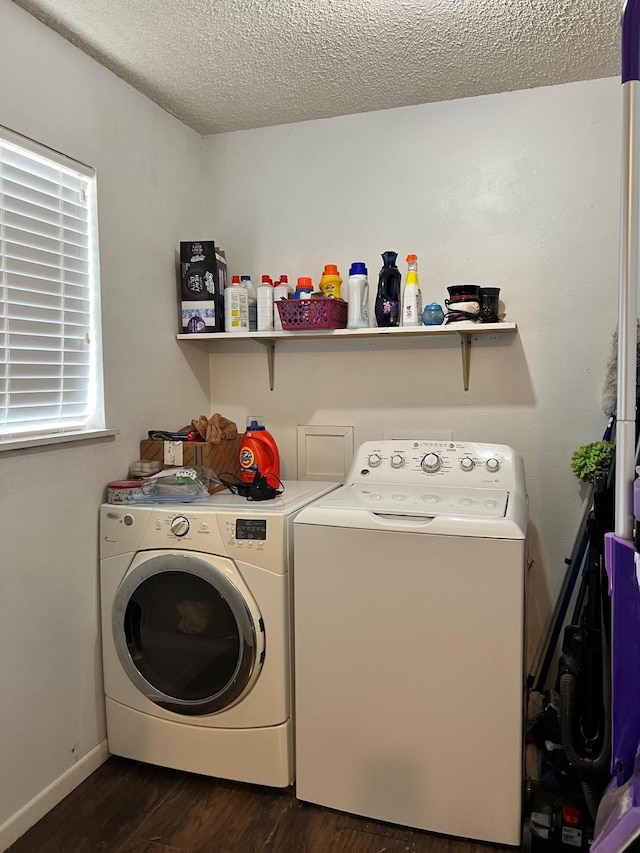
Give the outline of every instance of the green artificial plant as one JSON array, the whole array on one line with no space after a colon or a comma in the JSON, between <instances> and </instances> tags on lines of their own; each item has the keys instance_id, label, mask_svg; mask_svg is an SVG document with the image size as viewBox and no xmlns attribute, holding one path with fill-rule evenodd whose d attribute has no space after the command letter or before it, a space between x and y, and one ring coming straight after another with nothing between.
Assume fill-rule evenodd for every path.
<instances>
[{"instance_id":1,"label":"green artificial plant","mask_svg":"<svg viewBox=\"0 0 640 853\"><path fill-rule=\"evenodd\" d=\"M605 441L599 441L587 444L577 449L572 456L571 467L573 472L577 478L584 482L593 483L594 476L596 471L608 471L612 461L614 453L614 446Z\"/></svg>"}]
</instances>

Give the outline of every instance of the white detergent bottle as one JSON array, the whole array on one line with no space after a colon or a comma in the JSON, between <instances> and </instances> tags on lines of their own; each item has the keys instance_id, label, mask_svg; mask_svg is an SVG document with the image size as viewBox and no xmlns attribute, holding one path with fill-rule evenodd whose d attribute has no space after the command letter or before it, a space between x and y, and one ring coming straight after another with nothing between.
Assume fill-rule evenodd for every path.
<instances>
[{"instance_id":1,"label":"white detergent bottle","mask_svg":"<svg viewBox=\"0 0 640 853\"><path fill-rule=\"evenodd\" d=\"M401 325L407 327L416 326L420 326L422 322L422 298L418 279L417 260L417 256L412 254L407 256L406 260L408 264L408 271L402 299Z\"/></svg>"},{"instance_id":2,"label":"white detergent bottle","mask_svg":"<svg viewBox=\"0 0 640 853\"><path fill-rule=\"evenodd\" d=\"M277 308L277 302L282 299L290 299L292 294L292 289L289 284L287 275L281 275L279 281L274 284L273 292L274 300L273 312L274 322L274 329L279 331L283 330L282 324L279 312Z\"/></svg>"},{"instance_id":3,"label":"white detergent bottle","mask_svg":"<svg viewBox=\"0 0 640 853\"><path fill-rule=\"evenodd\" d=\"M272 279L267 275L263 275L261 283L257 288L257 331L272 331L274 328L274 291Z\"/></svg>"},{"instance_id":4,"label":"white detergent bottle","mask_svg":"<svg viewBox=\"0 0 640 853\"><path fill-rule=\"evenodd\" d=\"M249 333L248 294L246 288L241 285L239 276L235 275L232 278L232 284L226 287L224 291L225 331L229 333Z\"/></svg>"},{"instance_id":5,"label":"white detergent bottle","mask_svg":"<svg viewBox=\"0 0 640 853\"><path fill-rule=\"evenodd\" d=\"M257 293L249 275L243 275L240 277L241 281L241 285L246 288L248 296L249 331L257 331Z\"/></svg>"},{"instance_id":6,"label":"white detergent bottle","mask_svg":"<svg viewBox=\"0 0 640 853\"><path fill-rule=\"evenodd\" d=\"M348 312L347 327L351 329L368 328L369 324L368 311L369 292L368 287L368 277L366 265L360 262L351 263L347 285L348 305Z\"/></svg>"}]
</instances>

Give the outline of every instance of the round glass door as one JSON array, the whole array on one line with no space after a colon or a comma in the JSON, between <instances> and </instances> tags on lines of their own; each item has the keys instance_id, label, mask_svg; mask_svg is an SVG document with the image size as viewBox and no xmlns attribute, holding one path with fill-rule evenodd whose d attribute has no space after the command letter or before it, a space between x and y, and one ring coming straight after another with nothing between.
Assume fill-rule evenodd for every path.
<instances>
[{"instance_id":1,"label":"round glass door","mask_svg":"<svg viewBox=\"0 0 640 853\"><path fill-rule=\"evenodd\" d=\"M113 627L116 650L127 675L146 697L160 706L177 713L193 715L214 713L228 707L237 700L255 679L264 647L262 620L253 618L257 610L224 573L198 558L163 555L150 558L129 573L119 590L113 607Z\"/></svg>"}]
</instances>

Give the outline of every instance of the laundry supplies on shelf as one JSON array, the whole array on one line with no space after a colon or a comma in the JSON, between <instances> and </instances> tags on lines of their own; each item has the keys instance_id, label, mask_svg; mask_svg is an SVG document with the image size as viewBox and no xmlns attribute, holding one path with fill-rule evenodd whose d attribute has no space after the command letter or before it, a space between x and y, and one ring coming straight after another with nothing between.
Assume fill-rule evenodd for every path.
<instances>
[{"instance_id":1,"label":"laundry supplies on shelf","mask_svg":"<svg viewBox=\"0 0 640 853\"><path fill-rule=\"evenodd\" d=\"M327 264L324 268L320 283L319 288L323 296L329 298L340 298L340 291L342 280L336 265L332 264Z\"/></svg>"},{"instance_id":2,"label":"laundry supplies on shelf","mask_svg":"<svg viewBox=\"0 0 640 853\"><path fill-rule=\"evenodd\" d=\"M368 304L369 294L367 268L365 264L360 262L355 262L351 264L347 286L348 300L348 316L347 325L348 329L367 328L369 324Z\"/></svg>"},{"instance_id":3,"label":"laundry supplies on shelf","mask_svg":"<svg viewBox=\"0 0 640 853\"><path fill-rule=\"evenodd\" d=\"M270 331L274 329L274 289L272 279L267 275L263 275L261 282L257 289L257 331Z\"/></svg>"},{"instance_id":4,"label":"laundry supplies on shelf","mask_svg":"<svg viewBox=\"0 0 640 853\"><path fill-rule=\"evenodd\" d=\"M292 293L292 287L288 284L288 275L281 275L278 281L274 283L273 295L274 297L274 308L273 312L274 328L277 331L283 331L282 323L277 306L278 301L289 298Z\"/></svg>"},{"instance_id":5,"label":"laundry supplies on shelf","mask_svg":"<svg viewBox=\"0 0 640 853\"><path fill-rule=\"evenodd\" d=\"M406 259L408 266L408 272L402 299L402 314L401 325L406 326L419 326L422 322L422 297L419 285L417 265L417 256L414 254L409 254Z\"/></svg>"},{"instance_id":6,"label":"laundry supplies on shelf","mask_svg":"<svg viewBox=\"0 0 640 853\"><path fill-rule=\"evenodd\" d=\"M241 275L240 278L241 285L246 289L248 296L248 307L249 329L252 331L257 331L257 295L255 286L253 284L249 275Z\"/></svg>"},{"instance_id":7,"label":"laundry supplies on shelf","mask_svg":"<svg viewBox=\"0 0 640 853\"><path fill-rule=\"evenodd\" d=\"M225 318L225 331L228 333L250 332L249 318L248 292L241 284L239 276L235 275L232 278L232 284L225 289L224 296Z\"/></svg>"},{"instance_id":8,"label":"laundry supplies on shelf","mask_svg":"<svg viewBox=\"0 0 640 853\"><path fill-rule=\"evenodd\" d=\"M401 274L396 265L397 253L389 251L382 254L383 266L379 274L378 285L375 304L375 312L376 322L379 327L394 327L399 325L400 315L400 298Z\"/></svg>"}]
</instances>

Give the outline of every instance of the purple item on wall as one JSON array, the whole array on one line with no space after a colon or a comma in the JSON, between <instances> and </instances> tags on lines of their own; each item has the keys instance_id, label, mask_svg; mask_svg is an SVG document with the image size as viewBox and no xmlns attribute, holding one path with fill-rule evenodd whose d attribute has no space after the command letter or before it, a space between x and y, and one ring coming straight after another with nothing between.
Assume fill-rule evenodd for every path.
<instances>
[{"instance_id":1,"label":"purple item on wall","mask_svg":"<svg viewBox=\"0 0 640 853\"><path fill-rule=\"evenodd\" d=\"M636 325L638 286L638 236L640 232L640 219L635 201L638 185L637 158L639 153L638 130L640 119L634 112L635 100L633 90L640 79L640 0L626 0L622 15L621 52L623 99L623 148L621 188L622 206L620 255L618 376L623 378L618 382L616 453L616 531L605 536L605 563L609 579L609 592L612 598L611 622L612 696L612 772L614 777L598 808L592 853L622 853L640 836L640 769L636 763L636 754L640 747L640 703L637 686L640 682L640 592L635 548L632 540L633 514L637 518L637 509L631 510L632 485L634 480L635 438L637 396L636 377L637 340Z\"/></svg>"},{"instance_id":2,"label":"purple item on wall","mask_svg":"<svg viewBox=\"0 0 640 853\"><path fill-rule=\"evenodd\" d=\"M628 780L633 770L636 753L640 739L640 704L638 698L640 679L640 592L635 565L635 549L633 543L609 533L605 537L605 563L609 580L609 592L612 604L611 616L612 632L611 638L612 680L612 773L619 786Z\"/></svg>"},{"instance_id":3,"label":"purple item on wall","mask_svg":"<svg viewBox=\"0 0 640 853\"><path fill-rule=\"evenodd\" d=\"M640 80L640 42L638 36L640 32L640 0L627 0L622 15L621 49L622 53L622 83Z\"/></svg>"},{"instance_id":4,"label":"purple item on wall","mask_svg":"<svg viewBox=\"0 0 640 853\"><path fill-rule=\"evenodd\" d=\"M634 771L629 780L619 786L614 778L606 790L599 806L595 828L595 839L590 849L590 853L617 853L632 849L631 845L640 838L640 756L636 754Z\"/></svg>"},{"instance_id":5,"label":"purple item on wall","mask_svg":"<svg viewBox=\"0 0 640 853\"><path fill-rule=\"evenodd\" d=\"M630 849L629 845L640 836L640 762L638 756L640 737L640 706L637 686L640 682L640 590L636 568L636 552L633 543L608 532L605 536L605 563L609 580L609 592L612 602L611 618L612 702L612 780L599 804L591 853L618 853Z\"/></svg>"}]
</instances>

